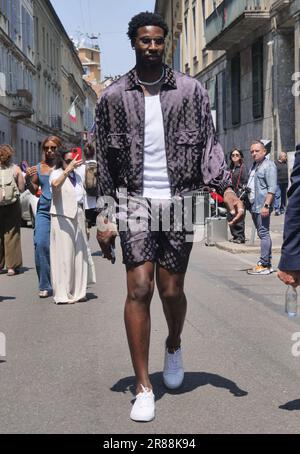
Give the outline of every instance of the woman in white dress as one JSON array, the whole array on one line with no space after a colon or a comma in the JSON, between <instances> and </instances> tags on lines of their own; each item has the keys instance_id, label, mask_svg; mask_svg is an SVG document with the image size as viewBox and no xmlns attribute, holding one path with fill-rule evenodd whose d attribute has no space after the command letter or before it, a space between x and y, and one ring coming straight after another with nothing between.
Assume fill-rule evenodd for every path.
<instances>
[{"instance_id":1,"label":"woman in white dress","mask_svg":"<svg viewBox=\"0 0 300 454\"><path fill-rule=\"evenodd\" d=\"M68 150L60 150L57 154L57 158L56 167L51 174L49 180L52 193L52 201L50 210L51 218L50 251L50 259L54 301L57 304L71 304L80 301L86 301L86 290L88 282L88 269L91 258L88 249L88 245L85 228L84 203L84 197L85 193L82 178L77 169L83 162L76 156L73 160L73 153Z\"/></svg>"}]
</instances>

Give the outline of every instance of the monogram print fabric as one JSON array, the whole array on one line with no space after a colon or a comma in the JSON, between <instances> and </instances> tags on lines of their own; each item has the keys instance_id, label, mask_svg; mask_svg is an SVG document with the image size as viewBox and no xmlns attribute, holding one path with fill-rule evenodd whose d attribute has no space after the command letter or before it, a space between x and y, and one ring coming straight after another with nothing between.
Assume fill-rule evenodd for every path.
<instances>
[{"instance_id":1,"label":"monogram print fabric","mask_svg":"<svg viewBox=\"0 0 300 454\"><path fill-rule=\"evenodd\" d=\"M166 153L168 172L172 196L180 196L191 190L197 189L204 184L216 189L221 193L232 184L230 174L227 167L222 149L217 140L211 115L207 92L197 80L175 71L165 66L165 78L160 95L164 126ZM106 89L98 102L96 109L96 132L98 175L98 194L116 197L116 189L121 188L126 188L129 196L141 196L143 192L144 125L145 111L144 95L137 78L136 70L133 69Z\"/></svg>"}]
</instances>

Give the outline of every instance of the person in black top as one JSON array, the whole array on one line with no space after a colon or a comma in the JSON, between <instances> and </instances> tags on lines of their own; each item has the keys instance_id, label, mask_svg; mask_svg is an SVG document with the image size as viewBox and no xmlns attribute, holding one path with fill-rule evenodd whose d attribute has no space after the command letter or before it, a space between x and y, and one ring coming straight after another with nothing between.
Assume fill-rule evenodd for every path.
<instances>
[{"instance_id":1,"label":"person in black top","mask_svg":"<svg viewBox=\"0 0 300 454\"><path fill-rule=\"evenodd\" d=\"M230 154L230 165L233 187L234 190L238 197L240 196L243 191L243 189L246 185L248 180L248 172L244 163L244 157L242 151L234 147ZM238 243L238 244L245 243L245 213L241 220L237 223L233 225L230 225L230 229L232 236L231 242Z\"/></svg>"},{"instance_id":2,"label":"person in black top","mask_svg":"<svg viewBox=\"0 0 300 454\"><path fill-rule=\"evenodd\" d=\"M275 162L277 169L277 187L275 197L274 207L275 211L275 215L277 216L284 213L286 208L287 195L288 181L288 175L287 154L284 152L280 152L279 159Z\"/></svg>"}]
</instances>

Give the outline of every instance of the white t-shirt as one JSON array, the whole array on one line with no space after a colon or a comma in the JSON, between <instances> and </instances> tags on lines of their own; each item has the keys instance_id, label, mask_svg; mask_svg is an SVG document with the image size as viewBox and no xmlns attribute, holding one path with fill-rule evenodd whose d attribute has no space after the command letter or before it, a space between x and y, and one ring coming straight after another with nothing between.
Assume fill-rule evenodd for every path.
<instances>
[{"instance_id":1,"label":"white t-shirt","mask_svg":"<svg viewBox=\"0 0 300 454\"><path fill-rule=\"evenodd\" d=\"M171 194L170 185L167 168L163 119L159 95L153 96L145 96L145 129L144 152L143 186L143 197L155 199L171 199Z\"/></svg>"},{"instance_id":2,"label":"white t-shirt","mask_svg":"<svg viewBox=\"0 0 300 454\"><path fill-rule=\"evenodd\" d=\"M250 191L250 192L248 195L248 196L250 203L253 203L255 199L255 179L254 181L256 171L257 169L257 165L255 165L251 170L249 176L247 186Z\"/></svg>"},{"instance_id":3,"label":"white t-shirt","mask_svg":"<svg viewBox=\"0 0 300 454\"><path fill-rule=\"evenodd\" d=\"M76 199L78 203L84 203L84 197L85 191L83 185L82 177L80 173L77 169L73 172L76 177L76 185L72 187L74 187L75 195L76 195ZM51 186L52 181L56 179L63 173L63 169L61 168L59 169L54 169L51 173L49 179L50 189L52 193L52 184Z\"/></svg>"}]
</instances>

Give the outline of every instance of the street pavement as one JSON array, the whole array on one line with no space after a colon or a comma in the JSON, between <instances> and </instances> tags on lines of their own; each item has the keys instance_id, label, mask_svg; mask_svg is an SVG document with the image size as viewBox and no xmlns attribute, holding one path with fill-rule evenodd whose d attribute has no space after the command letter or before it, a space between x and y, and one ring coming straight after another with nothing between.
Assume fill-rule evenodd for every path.
<instances>
[{"instance_id":1,"label":"street pavement","mask_svg":"<svg viewBox=\"0 0 300 454\"><path fill-rule=\"evenodd\" d=\"M292 354L293 334L300 331L300 316L289 320L284 313L284 300L285 288L274 274L267 276L249 276L245 270L254 265L258 258L257 253L233 254L215 247L206 247L203 242L194 245L186 281L188 311L182 340L184 352L185 378L183 387L175 392L166 390L162 383L162 371L166 326L160 301L156 292L152 304L152 330L150 360L150 372L156 398L156 419L149 423L134 423L129 418L134 389L134 381L123 321L123 308L126 289L125 274L118 245L116 265L112 265L100 257L95 239L90 239L99 282L88 289L89 301L72 305L56 306L50 298L41 301L37 295L37 281L34 265L31 228L22 229L22 238L24 267L21 274L14 277L0 276L0 331L6 335L6 357L0 358L0 433L68 433L131 434L300 433L300 357ZM279 254L274 254L274 265L278 264Z\"/></svg>"}]
</instances>

